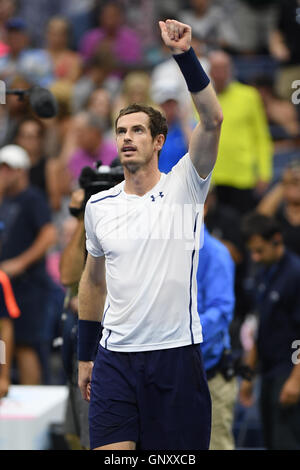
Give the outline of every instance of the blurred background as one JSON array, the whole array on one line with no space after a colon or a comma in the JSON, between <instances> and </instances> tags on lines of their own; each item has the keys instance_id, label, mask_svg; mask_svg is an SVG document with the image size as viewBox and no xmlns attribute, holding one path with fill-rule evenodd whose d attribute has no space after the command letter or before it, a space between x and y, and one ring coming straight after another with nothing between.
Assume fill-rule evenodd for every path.
<instances>
[{"instance_id":1,"label":"blurred background","mask_svg":"<svg viewBox=\"0 0 300 470\"><path fill-rule=\"evenodd\" d=\"M68 410L61 426L51 427L52 439L48 446L64 448L88 447L88 443L73 443L83 433L84 425L76 422L74 407L78 400L74 367L76 352L77 287L84 261L82 210L87 194L79 180L82 169L88 165L95 170L97 161L112 168L118 167L118 157L114 139L114 121L121 108L133 103L145 103L158 108L167 116L169 134L160 158L160 170L167 172L187 152L189 137L198 119L184 81L175 63L161 41L158 20L176 19L192 26L194 49L214 85L224 111L224 121L217 164L213 172L213 184L207 200L205 220L207 231L227 247L234 265L234 304L229 329L232 355L241 359L246 358L256 339L260 317L259 307L253 300L253 285L256 295L255 267L244 240L241 225L244 214L254 211L279 222L284 246L295 255L300 255L300 5L297 0L129 0L109 1L87 0L0 0L0 78L8 89L30 90L34 85L49 89L57 101L58 111L52 118L41 118L32 109L28 96L7 95L5 104L0 104L0 270L8 277L19 311L12 309L8 298L6 281L1 281L1 336L7 345L8 364L0 369L0 401L8 400L11 386L64 386L69 390ZM262 416L258 401L261 373L258 367L254 388L254 401L246 407L235 391L232 421L234 448L262 449L267 447L262 435ZM294 340L300 340L300 312L295 313ZM76 270L74 250L81 248ZM279 335L275 325L270 335ZM237 384L244 378L237 372Z\"/></svg>"}]
</instances>

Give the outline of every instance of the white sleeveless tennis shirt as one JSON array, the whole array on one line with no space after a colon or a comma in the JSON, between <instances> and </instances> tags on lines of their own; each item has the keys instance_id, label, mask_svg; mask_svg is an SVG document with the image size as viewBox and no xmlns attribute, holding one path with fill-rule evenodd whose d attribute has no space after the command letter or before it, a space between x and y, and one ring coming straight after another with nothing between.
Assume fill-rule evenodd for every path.
<instances>
[{"instance_id":1,"label":"white sleeveless tennis shirt","mask_svg":"<svg viewBox=\"0 0 300 470\"><path fill-rule=\"evenodd\" d=\"M86 246L89 253L94 257L105 256L106 272L107 294L102 320L103 330L101 345L109 350L129 352L174 348L202 342L202 334L199 316L197 310L197 284L196 279L203 213L203 206L209 187L211 175L204 179L199 176L187 153L173 168L169 174L162 174L159 182L142 197L124 192L124 181L109 190L93 195L87 203L85 212Z\"/></svg>"}]
</instances>

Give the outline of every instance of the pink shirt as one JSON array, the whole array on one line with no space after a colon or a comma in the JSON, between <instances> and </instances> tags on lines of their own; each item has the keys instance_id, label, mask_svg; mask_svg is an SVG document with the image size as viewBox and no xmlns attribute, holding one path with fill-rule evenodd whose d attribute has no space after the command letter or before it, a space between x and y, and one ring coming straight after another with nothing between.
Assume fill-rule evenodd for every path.
<instances>
[{"instance_id":1,"label":"pink shirt","mask_svg":"<svg viewBox=\"0 0 300 470\"><path fill-rule=\"evenodd\" d=\"M123 25L119 30L113 45L113 49L117 59L118 59L122 62L127 64L139 62L142 58L142 53L139 36L133 30ZM84 35L80 45L80 52L84 60L87 60L92 57L98 47L105 38L105 32L99 27L88 32Z\"/></svg>"},{"instance_id":2,"label":"pink shirt","mask_svg":"<svg viewBox=\"0 0 300 470\"><path fill-rule=\"evenodd\" d=\"M79 148L74 153L71 157L70 161L68 166L72 177L75 181L79 178L81 171L85 166L95 167L95 163L101 159L103 165L110 165L113 160L118 156L117 152L117 148L114 142L109 140L104 140L101 145L97 154L93 156L89 154L84 150Z\"/></svg>"}]
</instances>

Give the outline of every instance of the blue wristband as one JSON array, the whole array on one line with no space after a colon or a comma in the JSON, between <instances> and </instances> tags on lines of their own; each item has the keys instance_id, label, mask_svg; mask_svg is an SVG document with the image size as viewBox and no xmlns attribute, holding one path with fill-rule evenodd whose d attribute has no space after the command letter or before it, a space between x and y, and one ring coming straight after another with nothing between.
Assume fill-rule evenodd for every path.
<instances>
[{"instance_id":1,"label":"blue wristband","mask_svg":"<svg viewBox=\"0 0 300 470\"><path fill-rule=\"evenodd\" d=\"M184 77L187 84L188 90L192 93L196 93L202 90L207 87L210 82L210 80L199 61L199 60L191 46L190 49L182 54L174 55L173 56L179 67Z\"/></svg>"},{"instance_id":2,"label":"blue wristband","mask_svg":"<svg viewBox=\"0 0 300 470\"><path fill-rule=\"evenodd\" d=\"M96 321L82 320L78 320L78 335L77 352L77 356L79 361L94 361L95 357L100 338L100 335L102 331L102 327L100 322Z\"/></svg>"}]
</instances>

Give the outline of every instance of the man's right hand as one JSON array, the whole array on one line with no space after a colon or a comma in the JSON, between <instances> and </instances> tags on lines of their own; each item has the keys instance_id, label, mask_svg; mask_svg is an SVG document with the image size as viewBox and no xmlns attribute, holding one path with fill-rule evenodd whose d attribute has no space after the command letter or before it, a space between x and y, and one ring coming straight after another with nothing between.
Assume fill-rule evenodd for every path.
<instances>
[{"instance_id":1,"label":"man's right hand","mask_svg":"<svg viewBox=\"0 0 300 470\"><path fill-rule=\"evenodd\" d=\"M240 386L239 394L239 398L240 402L243 406L248 407L252 406L254 402L253 387L253 383L246 380L242 380Z\"/></svg>"},{"instance_id":2,"label":"man's right hand","mask_svg":"<svg viewBox=\"0 0 300 470\"><path fill-rule=\"evenodd\" d=\"M79 361L78 364L78 385L80 389L83 399L87 401L90 401L90 397L91 383L93 364L94 365L92 361L87 362L83 361Z\"/></svg>"}]
</instances>

